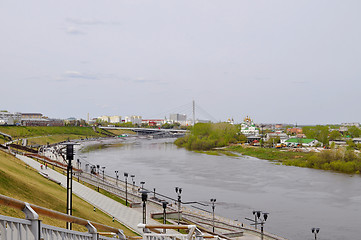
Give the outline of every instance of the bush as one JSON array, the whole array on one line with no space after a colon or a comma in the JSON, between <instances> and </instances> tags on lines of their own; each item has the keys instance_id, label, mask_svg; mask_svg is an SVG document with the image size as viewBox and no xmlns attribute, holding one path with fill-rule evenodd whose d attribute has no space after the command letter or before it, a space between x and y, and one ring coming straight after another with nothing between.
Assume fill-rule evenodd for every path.
<instances>
[{"instance_id":1,"label":"bush","mask_svg":"<svg viewBox=\"0 0 361 240\"><path fill-rule=\"evenodd\" d=\"M184 137L176 140L175 143L178 146L187 148L189 150L210 150L216 147L223 147L244 140L244 135L239 133L239 130L233 125L226 123L215 123L217 124L209 123L198 123L191 129L191 134Z\"/></svg>"}]
</instances>

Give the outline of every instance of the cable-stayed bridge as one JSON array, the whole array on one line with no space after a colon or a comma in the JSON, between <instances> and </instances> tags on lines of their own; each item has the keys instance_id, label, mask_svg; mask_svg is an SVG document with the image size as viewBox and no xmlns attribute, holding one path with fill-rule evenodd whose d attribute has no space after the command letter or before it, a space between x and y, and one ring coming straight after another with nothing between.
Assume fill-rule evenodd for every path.
<instances>
[{"instance_id":1,"label":"cable-stayed bridge","mask_svg":"<svg viewBox=\"0 0 361 240\"><path fill-rule=\"evenodd\" d=\"M178 106L160 113L156 113L155 117L164 116L165 120L166 118L167 120L171 113L172 114L183 114L187 116L187 119L191 119L193 123L201 121L202 122L210 122L208 121L214 122L218 122L218 120L201 107L201 106L194 101L192 101L180 106Z\"/></svg>"},{"instance_id":2,"label":"cable-stayed bridge","mask_svg":"<svg viewBox=\"0 0 361 240\"><path fill-rule=\"evenodd\" d=\"M107 126L109 127L101 127L99 128L106 129L125 130L129 130L134 132L138 134L139 135L151 135L156 138L159 137L181 137L185 135L188 130L175 129L171 129L151 128L146 128L118 127L111 127Z\"/></svg>"}]
</instances>

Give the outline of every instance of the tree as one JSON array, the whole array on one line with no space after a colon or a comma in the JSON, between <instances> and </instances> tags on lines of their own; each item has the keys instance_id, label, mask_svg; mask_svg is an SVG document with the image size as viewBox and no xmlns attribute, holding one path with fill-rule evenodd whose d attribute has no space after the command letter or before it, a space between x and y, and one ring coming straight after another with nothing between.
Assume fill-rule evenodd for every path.
<instances>
[{"instance_id":1,"label":"tree","mask_svg":"<svg viewBox=\"0 0 361 240\"><path fill-rule=\"evenodd\" d=\"M352 138L355 138L360 137L361 133L361 129L355 126L351 126L349 127L348 128L348 132Z\"/></svg>"},{"instance_id":2,"label":"tree","mask_svg":"<svg viewBox=\"0 0 361 240\"><path fill-rule=\"evenodd\" d=\"M328 146L329 142L329 138L328 137L330 132L329 131L329 127L327 126L318 125L316 126L309 126L303 127L303 132L307 137L308 138L312 139L316 139L321 142L322 142L324 146Z\"/></svg>"},{"instance_id":3,"label":"tree","mask_svg":"<svg viewBox=\"0 0 361 240\"><path fill-rule=\"evenodd\" d=\"M341 133L339 131L335 130L331 131L329 135L329 139L330 141L340 139L341 137Z\"/></svg>"}]
</instances>

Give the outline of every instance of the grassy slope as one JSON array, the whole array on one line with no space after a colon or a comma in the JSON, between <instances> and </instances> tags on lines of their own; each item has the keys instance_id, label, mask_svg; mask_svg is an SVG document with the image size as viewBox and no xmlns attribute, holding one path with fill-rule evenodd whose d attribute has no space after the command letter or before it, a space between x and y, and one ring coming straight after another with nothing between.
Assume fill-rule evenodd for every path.
<instances>
[{"instance_id":1,"label":"grassy slope","mask_svg":"<svg viewBox=\"0 0 361 240\"><path fill-rule=\"evenodd\" d=\"M119 135L126 134L131 135L135 135L136 133L132 131L128 130L113 129L109 129L108 131L115 134L119 136Z\"/></svg>"},{"instance_id":2,"label":"grassy slope","mask_svg":"<svg viewBox=\"0 0 361 240\"><path fill-rule=\"evenodd\" d=\"M36 127L14 126L0 126L0 132L2 132L12 136L13 139L24 138L28 138L28 140L30 145L37 144L44 145L49 142L50 144L60 142L69 139L91 138L96 137L106 137L102 133L102 129L97 129L98 133L94 132L91 127L74 127L70 126L62 127Z\"/></svg>"},{"instance_id":3,"label":"grassy slope","mask_svg":"<svg viewBox=\"0 0 361 240\"><path fill-rule=\"evenodd\" d=\"M65 212L66 206L66 190L62 187L44 178L33 169L27 168L23 162L6 153L0 151L0 162L1 166L0 175L0 193L7 196L34 204L61 212ZM126 235L134 236L135 234L130 231L117 222L112 222L112 218L99 211L93 212L93 206L73 195L73 215L79 217L122 229L123 229ZM24 214L20 211L13 210L13 209L0 206L0 214L23 218ZM51 219L47 217L41 216L41 218L45 224L47 224L61 227L65 227L65 223L61 221ZM86 231L87 230L83 227L74 224L74 230Z\"/></svg>"}]
</instances>

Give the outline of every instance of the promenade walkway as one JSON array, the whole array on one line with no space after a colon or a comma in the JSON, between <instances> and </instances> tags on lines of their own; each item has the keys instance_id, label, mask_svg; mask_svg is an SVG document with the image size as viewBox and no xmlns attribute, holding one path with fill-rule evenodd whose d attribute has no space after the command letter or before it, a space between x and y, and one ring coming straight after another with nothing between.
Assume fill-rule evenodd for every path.
<instances>
[{"instance_id":1,"label":"promenade walkway","mask_svg":"<svg viewBox=\"0 0 361 240\"><path fill-rule=\"evenodd\" d=\"M129 228L138 233L141 234L141 230L137 226L143 220L141 209L133 209L125 206L101 194L96 191L81 184L73 180L73 194L74 194L86 201L92 205L113 217L118 221ZM41 163L38 162L28 157L21 155L16 155L16 157L38 171L48 174L49 177L61 183L62 187L66 188L66 176L49 168L45 169L46 168L41 169ZM260 237L250 234L244 233L246 234L238 239L242 240L259 240ZM147 209L147 224L157 225L160 223L150 218L149 212L154 212L154 209ZM166 232L173 233L178 233L173 230L169 230Z\"/></svg>"},{"instance_id":2,"label":"promenade walkway","mask_svg":"<svg viewBox=\"0 0 361 240\"><path fill-rule=\"evenodd\" d=\"M73 193L97 208L107 213L115 218L115 219L134 231L141 234L140 229L137 228L137 224L142 223L142 213L134 209L125 206L101 194L96 191L89 188L73 180ZM66 188L66 176L63 175L49 168L45 169L41 169L41 164L34 160L30 158L20 155L16 155L16 157L35 169L42 172L46 173L51 178L62 183L60 185ZM160 223L150 218L147 214L147 224L157 225Z\"/></svg>"}]
</instances>

